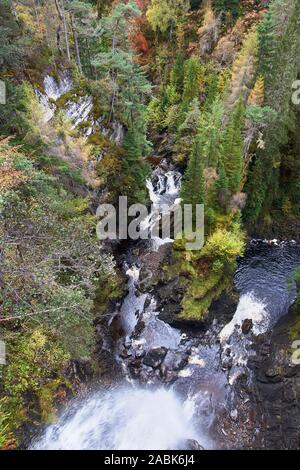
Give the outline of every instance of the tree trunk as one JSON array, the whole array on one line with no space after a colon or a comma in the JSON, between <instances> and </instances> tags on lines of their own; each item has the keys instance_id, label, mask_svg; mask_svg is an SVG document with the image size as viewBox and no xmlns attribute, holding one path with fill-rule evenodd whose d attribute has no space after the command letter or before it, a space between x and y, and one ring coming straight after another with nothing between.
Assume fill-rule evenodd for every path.
<instances>
[{"instance_id":1,"label":"tree trunk","mask_svg":"<svg viewBox=\"0 0 300 470\"><path fill-rule=\"evenodd\" d=\"M65 37L66 47L67 57L69 61L71 60L70 53L68 35L67 26L65 12L64 4L64 0L60 0L60 8L61 16L63 24L63 28Z\"/></svg>"},{"instance_id":2,"label":"tree trunk","mask_svg":"<svg viewBox=\"0 0 300 470\"><path fill-rule=\"evenodd\" d=\"M78 43L76 27L75 25L73 13L71 11L70 14L70 18L71 26L73 34L75 48L77 65L78 65L79 72L82 74L82 66L80 56L79 44Z\"/></svg>"},{"instance_id":3,"label":"tree trunk","mask_svg":"<svg viewBox=\"0 0 300 470\"><path fill-rule=\"evenodd\" d=\"M62 15L58 4L58 0L54 0L55 2L56 9L59 17L60 21L62 21Z\"/></svg>"},{"instance_id":4,"label":"tree trunk","mask_svg":"<svg viewBox=\"0 0 300 470\"><path fill-rule=\"evenodd\" d=\"M61 33L61 26L59 25L56 32L57 44L57 48L59 52L60 55L62 55L62 51L60 43Z\"/></svg>"}]
</instances>

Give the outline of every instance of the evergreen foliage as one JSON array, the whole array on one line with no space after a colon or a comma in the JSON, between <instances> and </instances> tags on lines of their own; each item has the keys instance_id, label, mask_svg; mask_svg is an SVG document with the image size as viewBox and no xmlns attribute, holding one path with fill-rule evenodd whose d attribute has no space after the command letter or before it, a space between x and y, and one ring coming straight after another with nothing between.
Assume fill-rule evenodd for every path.
<instances>
[{"instance_id":1,"label":"evergreen foliage","mask_svg":"<svg viewBox=\"0 0 300 470\"><path fill-rule=\"evenodd\" d=\"M297 77L299 70L300 43L299 30L300 3L289 0L280 1L273 0L259 28L260 59L259 69L264 78L265 94L265 105L276 111L276 118L269 121L264 133L264 147L257 150L255 159L248 179L247 190L249 196L245 213L248 221L256 221L263 212L269 210L277 193L279 180L279 170L281 158L281 147L288 141L288 132L291 127L291 95L292 83Z\"/></svg>"},{"instance_id":2,"label":"evergreen foliage","mask_svg":"<svg viewBox=\"0 0 300 470\"><path fill-rule=\"evenodd\" d=\"M217 13L225 12L223 13L229 13L231 14L233 18L237 18L240 15L241 11L241 4L240 0L213 0L213 2L214 8Z\"/></svg>"},{"instance_id":3,"label":"evergreen foliage","mask_svg":"<svg viewBox=\"0 0 300 470\"><path fill-rule=\"evenodd\" d=\"M236 193L240 189L243 166L244 144L242 132L244 123L245 113L245 109L242 98L240 98L235 106L224 133L223 146L223 159L226 173L229 183L229 188Z\"/></svg>"},{"instance_id":4,"label":"evergreen foliage","mask_svg":"<svg viewBox=\"0 0 300 470\"><path fill-rule=\"evenodd\" d=\"M181 193L182 203L185 204L192 204L194 213L195 213L195 208L197 204L204 204L205 195L204 180L203 174L204 166L201 144L201 140L198 135L194 141L192 150L189 159L184 179L182 185Z\"/></svg>"}]
</instances>

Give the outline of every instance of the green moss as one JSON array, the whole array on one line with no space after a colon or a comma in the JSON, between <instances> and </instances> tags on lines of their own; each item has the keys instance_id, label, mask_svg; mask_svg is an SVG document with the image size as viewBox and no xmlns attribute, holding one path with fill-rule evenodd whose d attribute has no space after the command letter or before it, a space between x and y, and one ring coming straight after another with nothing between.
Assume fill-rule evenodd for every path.
<instances>
[{"instance_id":1,"label":"green moss","mask_svg":"<svg viewBox=\"0 0 300 470\"><path fill-rule=\"evenodd\" d=\"M225 290L227 286L227 282L221 283L214 285L212 289L208 289L202 296L201 298L197 298L190 297L189 289L182 303L183 310L178 317L184 318L190 320L205 320L210 308L212 301L219 297L224 290ZM192 287L195 288L195 283ZM198 293L195 294L198 295Z\"/></svg>"},{"instance_id":2,"label":"green moss","mask_svg":"<svg viewBox=\"0 0 300 470\"><path fill-rule=\"evenodd\" d=\"M41 388L38 394L39 403L42 422L48 423L53 422L57 418L56 409L54 402L56 396L61 386L66 386L66 379L58 378L51 381Z\"/></svg>"},{"instance_id":3,"label":"green moss","mask_svg":"<svg viewBox=\"0 0 300 470\"><path fill-rule=\"evenodd\" d=\"M3 425L0 437L0 448L7 438L18 431L19 427L25 422L36 420L48 422L55 416L55 393L61 385L70 388L70 383L61 373L69 356L57 343L53 337L46 336L40 329L36 329L30 334L21 334L15 335L13 343L10 344L8 352L8 364L3 371L3 389L6 395L5 400L1 400L0 421Z\"/></svg>"},{"instance_id":4,"label":"green moss","mask_svg":"<svg viewBox=\"0 0 300 470\"><path fill-rule=\"evenodd\" d=\"M97 289L96 296L94 302L94 308L95 316L106 312L109 302L113 302L114 300L124 296L126 283L125 283L123 278L120 273L120 276L115 276L103 284L100 285L98 291Z\"/></svg>"},{"instance_id":5,"label":"green moss","mask_svg":"<svg viewBox=\"0 0 300 470\"><path fill-rule=\"evenodd\" d=\"M69 163L62 159L56 156L41 154L37 154L36 159L42 168L45 172L54 176L60 175L67 176L71 180L81 185L85 185L85 181L81 174L79 170L73 169Z\"/></svg>"},{"instance_id":6,"label":"green moss","mask_svg":"<svg viewBox=\"0 0 300 470\"><path fill-rule=\"evenodd\" d=\"M244 247L244 235L238 224L233 223L229 229L217 228L208 238L203 249L196 251L185 251L185 240L177 240L174 245L175 251L174 263L165 269L165 276L170 278L178 276L178 272L187 279L187 289L182 302L182 310L179 316L189 320L204 320L208 312L212 301L218 298L224 290L226 290L232 285L232 276L236 268L236 258L243 253Z\"/></svg>"},{"instance_id":7,"label":"green moss","mask_svg":"<svg viewBox=\"0 0 300 470\"><path fill-rule=\"evenodd\" d=\"M90 134L90 136L88 138L88 143L93 145L96 146L98 151L102 150L103 148L111 146L111 142L101 133L99 132L96 134Z\"/></svg>"},{"instance_id":8,"label":"green moss","mask_svg":"<svg viewBox=\"0 0 300 470\"><path fill-rule=\"evenodd\" d=\"M299 340L300 338L300 309L298 309L298 310L295 321L291 324L288 330L290 340L292 341Z\"/></svg>"},{"instance_id":9,"label":"green moss","mask_svg":"<svg viewBox=\"0 0 300 470\"><path fill-rule=\"evenodd\" d=\"M56 106L59 108L64 108L69 101L74 102L72 103L77 103L82 96L85 96L85 94L83 90L76 90L76 91L73 89L71 90L60 97L55 101Z\"/></svg>"},{"instance_id":10,"label":"green moss","mask_svg":"<svg viewBox=\"0 0 300 470\"><path fill-rule=\"evenodd\" d=\"M7 398L3 398L1 399L0 400L0 450L3 449L7 448L14 445L14 442L12 434L9 429L9 423L11 414L7 409Z\"/></svg>"}]
</instances>

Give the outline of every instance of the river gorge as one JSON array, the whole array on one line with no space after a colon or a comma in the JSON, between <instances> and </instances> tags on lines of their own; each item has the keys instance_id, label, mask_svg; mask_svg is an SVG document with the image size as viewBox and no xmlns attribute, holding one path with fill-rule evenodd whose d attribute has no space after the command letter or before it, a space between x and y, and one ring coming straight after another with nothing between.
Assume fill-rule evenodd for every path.
<instances>
[{"instance_id":1,"label":"river gorge","mask_svg":"<svg viewBox=\"0 0 300 470\"><path fill-rule=\"evenodd\" d=\"M63 413L58 422L48 427L43 434L32 443L31 449L198 449L259 448L264 446L265 413L261 408L257 378L261 371L254 368L253 364L262 351L272 331L289 310L297 294L293 274L300 263L300 247L295 241L285 242L252 239L248 244L244 256L240 258L234 280L240 298L235 304L222 297L216 304L217 315L212 312L206 325L183 323L181 328L177 321L164 321L164 308L175 294L171 287L151 284L153 274L159 272L161 263L172 251L172 240L156 239L133 243L122 256L123 269L128 279L127 294L113 312L106 318L105 332L118 328L119 336L107 346L104 340L103 345L119 372L109 386L96 390L80 401L76 401ZM149 225L178 201L181 175L165 161L153 173L147 184L153 212L143 223ZM287 367L294 368L288 361Z\"/></svg>"}]
</instances>

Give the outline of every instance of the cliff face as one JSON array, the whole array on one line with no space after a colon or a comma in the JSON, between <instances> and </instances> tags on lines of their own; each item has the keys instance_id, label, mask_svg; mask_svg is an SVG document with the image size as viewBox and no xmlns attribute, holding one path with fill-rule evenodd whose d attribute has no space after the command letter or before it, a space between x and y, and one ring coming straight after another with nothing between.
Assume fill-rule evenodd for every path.
<instances>
[{"instance_id":1,"label":"cliff face","mask_svg":"<svg viewBox=\"0 0 300 470\"><path fill-rule=\"evenodd\" d=\"M295 338L299 338L299 310L292 309L288 317L283 319L276 327L272 334L259 338L256 347L257 356L251 367L255 375L256 390L254 396L262 413L261 430L261 439L263 447L267 449L298 449L300 440L300 409L299 405L300 395L300 371L299 356L296 352L298 343L294 343Z\"/></svg>"}]
</instances>

